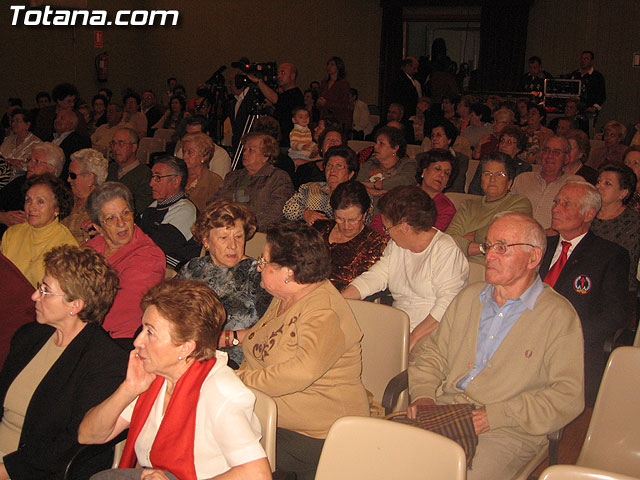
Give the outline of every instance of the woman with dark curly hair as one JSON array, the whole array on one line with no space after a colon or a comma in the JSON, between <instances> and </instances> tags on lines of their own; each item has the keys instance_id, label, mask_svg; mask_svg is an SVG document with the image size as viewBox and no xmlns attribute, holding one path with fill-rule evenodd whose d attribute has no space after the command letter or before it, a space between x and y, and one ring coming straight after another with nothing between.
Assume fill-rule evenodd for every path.
<instances>
[{"instance_id":1,"label":"woman with dark curly hair","mask_svg":"<svg viewBox=\"0 0 640 480\"><path fill-rule=\"evenodd\" d=\"M357 179L363 183L374 202L374 210L377 214L377 202L380 197L396 186L405 185L415 185L416 162L406 156L406 142L404 133L399 129L391 127L383 127L376 132L376 143L374 149L374 157L362 164Z\"/></svg>"},{"instance_id":2,"label":"woman with dark curly hair","mask_svg":"<svg viewBox=\"0 0 640 480\"><path fill-rule=\"evenodd\" d=\"M590 226L592 232L625 248L629 254L630 262L629 291L637 291L638 283L636 279L636 268L640 254L640 214L627 206L635 192L637 180L635 174L631 168L625 165L611 164L603 166L600 170L596 187L600 193L602 200L602 206Z\"/></svg>"},{"instance_id":3,"label":"woman with dark curly hair","mask_svg":"<svg viewBox=\"0 0 640 480\"><path fill-rule=\"evenodd\" d=\"M67 244L78 245L77 241L68 228L59 222L70 214L73 204L73 197L71 192L64 182L51 174L30 176L26 183L25 209L26 222L12 226L5 232L0 247L0 251L17 266L34 287L41 280L44 273L43 257L45 253L55 246Z\"/></svg>"},{"instance_id":4,"label":"woman with dark curly hair","mask_svg":"<svg viewBox=\"0 0 640 480\"><path fill-rule=\"evenodd\" d=\"M367 396L360 377L361 367L361 331L349 306L328 279L331 273L331 261L326 244L317 232L304 223L280 223L267 231L267 242L257 264L262 276L262 286L275 297L264 316L246 335L243 346L245 359L237 373L245 384L263 391L274 399L278 407L276 464L279 469L296 472L298 480L313 479L323 444L329 429L336 419L346 415L367 416L369 411Z\"/></svg>"},{"instance_id":5,"label":"woman with dark curly hair","mask_svg":"<svg viewBox=\"0 0 640 480\"><path fill-rule=\"evenodd\" d=\"M260 277L255 260L245 255L246 241L251 239L256 231L256 218L243 204L226 201L211 202L199 215L192 229L195 238L208 251L209 255L192 259L178 272L178 277L202 281L217 294L225 308L227 317L218 341L218 348L228 353L233 368L238 368L243 359L242 342L249 328L253 326L265 312L271 300L271 296L260 285Z\"/></svg>"}]
</instances>

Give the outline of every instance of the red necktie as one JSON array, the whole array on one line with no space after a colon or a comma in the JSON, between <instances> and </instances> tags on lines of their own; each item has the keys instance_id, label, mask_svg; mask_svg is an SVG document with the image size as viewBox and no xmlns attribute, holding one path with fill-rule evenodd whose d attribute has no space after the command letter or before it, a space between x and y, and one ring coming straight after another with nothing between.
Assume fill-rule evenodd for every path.
<instances>
[{"instance_id":1,"label":"red necktie","mask_svg":"<svg viewBox=\"0 0 640 480\"><path fill-rule=\"evenodd\" d=\"M568 251L571 246L571 243L566 241L562 241L562 250L558 259L554 265L550 268L547 274L544 279L544 282L553 287L555 284L561 272L567 261L568 257Z\"/></svg>"}]
</instances>

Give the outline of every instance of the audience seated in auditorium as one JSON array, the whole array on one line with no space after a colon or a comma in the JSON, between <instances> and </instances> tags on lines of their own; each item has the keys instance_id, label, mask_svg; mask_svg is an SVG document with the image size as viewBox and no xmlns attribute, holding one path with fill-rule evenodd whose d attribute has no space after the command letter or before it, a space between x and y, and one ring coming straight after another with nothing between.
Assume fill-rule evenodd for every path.
<instances>
[{"instance_id":1,"label":"audience seated in auditorium","mask_svg":"<svg viewBox=\"0 0 640 480\"><path fill-rule=\"evenodd\" d=\"M24 206L25 195L24 188L27 179L32 176L48 173L57 176L61 174L65 161L64 153L60 147L48 142L41 142L33 145L31 156L27 164L27 170L26 175L19 176L5 186L0 191L0 234L5 232L6 228L26 221Z\"/></svg>"},{"instance_id":2,"label":"audience seated in auditorium","mask_svg":"<svg viewBox=\"0 0 640 480\"><path fill-rule=\"evenodd\" d=\"M489 134L494 130L489 122L491 121L491 111L489 107L483 104L476 103L471 106L470 120L469 124L460 135L468 139L472 150L474 150L479 140Z\"/></svg>"},{"instance_id":3,"label":"audience seated in auditorium","mask_svg":"<svg viewBox=\"0 0 640 480\"><path fill-rule=\"evenodd\" d=\"M512 126L515 122L515 115L513 111L507 108L500 108L493 114L493 125L492 132L480 138L477 143L473 151L473 158L478 160L485 155L499 150L499 141L502 131L507 127Z\"/></svg>"},{"instance_id":4,"label":"audience seated in auditorium","mask_svg":"<svg viewBox=\"0 0 640 480\"><path fill-rule=\"evenodd\" d=\"M182 137L187 134L202 133L210 137L210 129L208 120L204 116L198 115L194 115L183 120L178 128L177 136L181 139L175 145L174 155L179 158L183 158L182 143ZM208 168L223 179L231 169L231 158L224 148L214 143L213 153L208 164Z\"/></svg>"},{"instance_id":5,"label":"audience seated in auditorium","mask_svg":"<svg viewBox=\"0 0 640 480\"><path fill-rule=\"evenodd\" d=\"M107 115L107 108L109 103L106 97L100 94L96 94L92 99L91 105L93 113L92 123L90 127L92 134L96 131L97 128L107 123L108 122Z\"/></svg>"},{"instance_id":6,"label":"audience seated in auditorium","mask_svg":"<svg viewBox=\"0 0 640 480\"><path fill-rule=\"evenodd\" d=\"M183 159L186 164L188 171L188 176L185 189L184 189L186 197L196 206L199 212L204 211L207 203L211 201L223 184L222 178L208 168L214 156L214 152L218 149L209 136L203 133L188 133L182 139Z\"/></svg>"},{"instance_id":7,"label":"audience seated in auditorium","mask_svg":"<svg viewBox=\"0 0 640 480\"><path fill-rule=\"evenodd\" d=\"M71 155L71 162L69 167L68 182L71 186L74 199L73 207L70 214L61 221L69 229L80 245L84 243L94 236L96 232L85 208L86 201L91 192L98 186L102 185L106 180L108 173L108 162L100 152L93 149L83 149Z\"/></svg>"},{"instance_id":8,"label":"audience seated in auditorium","mask_svg":"<svg viewBox=\"0 0 640 480\"><path fill-rule=\"evenodd\" d=\"M198 216L193 228L194 238L208 251L207 255L192 259L178 272L178 278L186 278L203 282L216 293L226 310L226 321L218 340L217 348L228 354L232 368L237 369L243 361L242 343L249 329L255 325L265 312L272 298L260 285L261 279L256 260L245 255L246 241L250 240L256 231L256 218L243 204L222 200L210 203Z\"/></svg>"},{"instance_id":9,"label":"audience seated in auditorium","mask_svg":"<svg viewBox=\"0 0 640 480\"><path fill-rule=\"evenodd\" d=\"M540 151L546 140L553 135L553 131L545 127L546 121L546 109L540 105L531 104L528 108L527 125L525 129L527 136L527 142L525 160L531 164L541 163L540 155Z\"/></svg>"},{"instance_id":10,"label":"audience seated in auditorium","mask_svg":"<svg viewBox=\"0 0 640 480\"><path fill-rule=\"evenodd\" d=\"M454 217L446 231L455 241L471 262L485 264L485 257L481 250L480 245L485 242L488 228L495 215L501 212L510 211L518 212L531 216L532 208L530 201L525 196L512 194L510 190L515 177L515 168L511 159L507 154L496 152L484 156L478 168L481 173L481 186L483 193L483 197L465 200L460 204Z\"/></svg>"},{"instance_id":11,"label":"audience seated in auditorium","mask_svg":"<svg viewBox=\"0 0 640 480\"><path fill-rule=\"evenodd\" d=\"M325 175L322 169L324 156L330 147L346 145L346 138L344 137L341 125L337 122L329 122L325 119L319 122L319 126L323 126L320 132L315 134L319 148L318 156L315 157L308 162L298 165L293 176L293 183L295 188L299 188L301 185L312 182L321 182L326 180ZM321 129L316 128L316 132Z\"/></svg>"},{"instance_id":12,"label":"audience seated in auditorium","mask_svg":"<svg viewBox=\"0 0 640 480\"><path fill-rule=\"evenodd\" d=\"M419 339L434 332L451 301L466 284L469 272L468 260L451 237L433 227L437 214L434 203L428 195L417 186L400 186L392 190L380 199L380 208L384 229L391 239L380 260L369 269L354 280L341 293L347 298L361 299L388 288L394 300L393 306L406 312L409 316L411 329L410 348L414 347Z\"/></svg>"},{"instance_id":13,"label":"audience seated in auditorium","mask_svg":"<svg viewBox=\"0 0 640 480\"><path fill-rule=\"evenodd\" d=\"M68 110L74 112L78 118L78 130L80 134L87 134L83 119L74 109L78 93L77 89L74 85L67 83L63 83L53 87L52 94L54 105L40 109L34 121L32 132L39 138L44 141L50 141L53 139L54 127L54 122L58 113L64 110Z\"/></svg>"},{"instance_id":14,"label":"audience seated in auditorium","mask_svg":"<svg viewBox=\"0 0 640 480\"><path fill-rule=\"evenodd\" d=\"M639 212L640 212L640 146L631 146L624 158L624 164L632 169L636 176L637 182L635 190L631 198L627 203L627 207Z\"/></svg>"},{"instance_id":15,"label":"audience seated in auditorium","mask_svg":"<svg viewBox=\"0 0 640 480\"><path fill-rule=\"evenodd\" d=\"M330 197L338 185L349 180L358 175L360 165L352 149L346 146L335 146L328 149L323 158L323 169L325 176L325 182L312 182L301 185L297 192L286 202L283 208L284 217L289 220L302 221L312 226L317 220L327 220L333 218L333 210L330 204Z\"/></svg>"},{"instance_id":16,"label":"audience seated in auditorium","mask_svg":"<svg viewBox=\"0 0 640 480\"><path fill-rule=\"evenodd\" d=\"M123 97L124 113L123 118L125 122L130 124L132 129L134 129L140 138L147 136L148 124L147 118L144 113L140 112L141 97L136 92L128 91Z\"/></svg>"},{"instance_id":17,"label":"audience seated in auditorium","mask_svg":"<svg viewBox=\"0 0 640 480\"><path fill-rule=\"evenodd\" d=\"M515 171L515 177L524 172L528 172L532 171L532 165L522 159L527 140L525 133L518 127L514 125L510 125L502 129L499 137L498 148L497 152L506 154L511 158ZM469 185L467 193L477 195L483 195L481 184L482 174L481 169L477 168L475 172L474 176Z\"/></svg>"},{"instance_id":18,"label":"audience seated in auditorium","mask_svg":"<svg viewBox=\"0 0 640 480\"><path fill-rule=\"evenodd\" d=\"M225 178L223 186L216 195L216 199L234 201L245 204L256 215L258 226L258 231L264 232L273 224L283 219L282 209L285 203L294 192L290 177L282 170L272 164L278 156L280 150L277 141L272 137L263 133L252 132L242 136L242 142L244 146L243 157L244 168L230 172Z\"/></svg>"},{"instance_id":19,"label":"audience seated in auditorium","mask_svg":"<svg viewBox=\"0 0 640 480\"><path fill-rule=\"evenodd\" d=\"M146 117L148 126L146 136L153 136L153 126L157 123L164 113L162 106L157 103L155 95L151 89L143 91L141 106L141 111Z\"/></svg>"},{"instance_id":20,"label":"audience seated in auditorium","mask_svg":"<svg viewBox=\"0 0 640 480\"><path fill-rule=\"evenodd\" d=\"M562 171L570 159L570 145L564 137L550 136L544 144L541 150L541 160L542 168L537 172L525 172L516 177L510 193L527 196L533 208L533 216L549 235L554 233L551 229L551 208L557 192L569 181L580 181L584 178L571 174L566 174Z\"/></svg>"},{"instance_id":21,"label":"audience seated in auditorium","mask_svg":"<svg viewBox=\"0 0 640 480\"><path fill-rule=\"evenodd\" d=\"M548 237L548 248L540 265L540 276L559 293L569 300L577 312L581 321L584 338L585 362L585 394L587 406L593 407L607 358L603 349L606 340L611 339L618 328L627 327L631 318L631 304L628 291L629 267L629 255L625 249L614 243L597 236L589 229L601 206L601 197L596 188L587 182L570 182L561 188L554 198L552 227L560 236Z\"/></svg>"},{"instance_id":22,"label":"audience seated in auditorium","mask_svg":"<svg viewBox=\"0 0 640 480\"><path fill-rule=\"evenodd\" d=\"M186 103L183 95L173 95L170 100L168 108L163 115L155 124L150 127L153 129L177 129L184 117L185 118L191 115L186 110Z\"/></svg>"},{"instance_id":23,"label":"audience seated in auditorium","mask_svg":"<svg viewBox=\"0 0 640 480\"><path fill-rule=\"evenodd\" d=\"M329 280L340 292L353 280L368 269L379 260L388 242L388 238L366 226L367 213L371 211L372 202L363 184L355 180L350 180L340 183L333 191L330 198L333 220L318 220L313 225L320 233L328 247L331 258L331 273Z\"/></svg>"},{"instance_id":24,"label":"audience seated in auditorium","mask_svg":"<svg viewBox=\"0 0 640 480\"><path fill-rule=\"evenodd\" d=\"M379 198L395 187L402 185L415 185L416 165L415 160L406 157L406 148L405 137L400 129L389 127L383 127L377 131L376 142L374 149L375 155L369 160L361 165L357 180L362 182L365 186L374 203L374 213L377 213L377 206Z\"/></svg>"},{"instance_id":25,"label":"audience seated in auditorium","mask_svg":"<svg viewBox=\"0 0 640 480\"><path fill-rule=\"evenodd\" d=\"M615 120L611 120L604 125L603 130L603 135L604 145L594 148L586 164L598 171L602 165L611 163L622 164L627 148L622 142L626 135L626 127L621 123Z\"/></svg>"},{"instance_id":26,"label":"audience seated in auditorium","mask_svg":"<svg viewBox=\"0 0 640 480\"><path fill-rule=\"evenodd\" d=\"M0 187L3 187L18 176L25 173L28 159L30 158L33 145L41 141L40 139L30 132L32 122L31 115L28 111L21 109L14 109L9 116L11 129L11 134L6 137L0 146L0 157L2 164L2 172L0 176Z\"/></svg>"},{"instance_id":27,"label":"audience seated in auditorium","mask_svg":"<svg viewBox=\"0 0 640 480\"><path fill-rule=\"evenodd\" d=\"M485 282L474 283L462 291L453 301L444 315L437 331L424 339L411 351L409 363L409 393L412 403L409 407L409 416L414 418L422 406L431 405L472 404L471 418L478 441L472 466L467 472L467 480L511 479L540 450L547 447L546 435L566 425L584 409L584 392L583 343L579 317L566 299L541 282L537 272L547 243L542 229L532 218L520 213L508 212L493 221L487 233Z\"/></svg>"},{"instance_id":28,"label":"audience seated in auditorium","mask_svg":"<svg viewBox=\"0 0 640 480\"><path fill-rule=\"evenodd\" d=\"M275 118L268 115L263 115L255 120L253 126L252 131L266 134L275 139L278 144L281 144L281 129L279 123ZM288 173L293 182L295 182L296 167L292 159L285 153L281 150L275 161L274 166ZM309 167L315 167L315 165L309 164Z\"/></svg>"},{"instance_id":29,"label":"audience seated in auditorium","mask_svg":"<svg viewBox=\"0 0 640 480\"><path fill-rule=\"evenodd\" d=\"M31 175L27 180L25 186L26 191L24 205L26 221L9 227L3 236L0 246L0 252L15 264L34 287L41 281L44 271L43 259L46 252L55 246L68 244L77 246L77 242L67 227L60 223L70 212L73 205L73 197L67 185L60 179L48 173L40 175Z\"/></svg>"},{"instance_id":30,"label":"audience seated in auditorium","mask_svg":"<svg viewBox=\"0 0 640 480\"><path fill-rule=\"evenodd\" d=\"M637 179L632 169L625 165L609 164L601 167L596 187L601 195L602 205L596 216L592 221L590 229L593 233L612 242L616 243L626 249L629 255L630 263L629 289L634 295L638 288L638 282L636 278L636 269L630 266L637 266L640 255L640 214L627 206L635 191Z\"/></svg>"},{"instance_id":31,"label":"audience seated in auditorium","mask_svg":"<svg viewBox=\"0 0 640 480\"><path fill-rule=\"evenodd\" d=\"M26 479L47 478L62 478L68 463L80 449L77 430L85 413L113 393L125 376L128 355L109 338L100 325L114 298L118 287L118 276L95 251L66 245L57 247L45 255L43 263L43 276L37 281L41 283L31 297L35 303L37 321L22 326L12 338L11 349L0 373L0 400L3 406L3 414L0 426L0 450L3 456L0 468L0 478ZM100 470L112 461L113 455L106 449L91 461Z\"/></svg>"},{"instance_id":32,"label":"audience seated in auditorium","mask_svg":"<svg viewBox=\"0 0 640 480\"><path fill-rule=\"evenodd\" d=\"M71 154L83 148L91 148L91 141L89 137L81 134L76 131L78 124L78 117L72 110L60 110L57 115L54 124L54 131L52 143L59 146L64 151L66 161L61 174L62 179L67 179L68 168Z\"/></svg>"},{"instance_id":33,"label":"audience seated in auditorium","mask_svg":"<svg viewBox=\"0 0 640 480\"><path fill-rule=\"evenodd\" d=\"M245 384L261 391L272 397L277 404L276 461L278 469L296 473L298 480L313 480L324 441L331 426L339 418L346 415L368 416L369 408L366 392L361 380L362 361L360 344L362 333L348 304L328 280L331 270L329 252L319 233L302 222L286 222L270 228L267 233L267 242L258 263L264 287L274 298L263 317L245 336L243 344L245 359L238 371L239 377Z\"/></svg>"},{"instance_id":34,"label":"audience seated in auditorium","mask_svg":"<svg viewBox=\"0 0 640 480\"><path fill-rule=\"evenodd\" d=\"M201 248L193 238L191 229L196 220L197 210L195 205L185 197L184 189L187 182L188 174L187 167L184 161L170 155L165 154L157 157L152 168L151 185L153 200L149 206L142 212L138 224L143 232L147 234L163 251L166 257L167 267L177 271L187 260L199 255Z\"/></svg>"},{"instance_id":35,"label":"audience seated in auditorium","mask_svg":"<svg viewBox=\"0 0 640 480\"><path fill-rule=\"evenodd\" d=\"M571 149L569 157L569 163L565 164L564 173L569 174L574 174L582 177L591 184L595 185L598 177L598 172L594 169L585 164L589 156L591 147L589 138L584 131L577 129L572 129L565 136L569 144Z\"/></svg>"},{"instance_id":36,"label":"audience seated in auditorium","mask_svg":"<svg viewBox=\"0 0 640 480\"><path fill-rule=\"evenodd\" d=\"M145 293L164 278L166 259L163 252L134 222L134 196L124 184L116 182L106 182L94 190L87 199L86 208L90 218L99 234L86 244L105 257L107 261L116 271L119 277L119 289L113 304L104 321L103 327L124 349L131 350L134 335L141 325L142 313L140 301Z\"/></svg>"},{"instance_id":37,"label":"audience seated in auditorium","mask_svg":"<svg viewBox=\"0 0 640 480\"><path fill-rule=\"evenodd\" d=\"M135 213L137 217L151 202L152 198L150 185L151 175L151 169L146 165L142 164L137 160L136 155L139 140L136 132L130 128L122 128L115 132L111 145L111 150L114 161L109 164L107 181L115 181L120 182L126 186L133 195L135 202Z\"/></svg>"},{"instance_id":38,"label":"audience seated in auditorium","mask_svg":"<svg viewBox=\"0 0 640 480\"><path fill-rule=\"evenodd\" d=\"M456 174L446 191L464 193L466 182L466 177L469 161L469 157L461 152L454 149L454 145L458 136L458 132L453 124L447 120L441 119L435 123L433 128L430 133L431 148L445 150L449 151L454 157L457 163L457 169Z\"/></svg>"},{"instance_id":39,"label":"audience seated in auditorium","mask_svg":"<svg viewBox=\"0 0 640 480\"><path fill-rule=\"evenodd\" d=\"M107 123L103 124L97 128L91 136L91 139L93 147L99 147L105 151L109 148L115 134L119 130L123 128L131 128L131 125L126 123L123 118L123 108L121 105L114 103L110 103L106 112Z\"/></svg>"}]
</instances>

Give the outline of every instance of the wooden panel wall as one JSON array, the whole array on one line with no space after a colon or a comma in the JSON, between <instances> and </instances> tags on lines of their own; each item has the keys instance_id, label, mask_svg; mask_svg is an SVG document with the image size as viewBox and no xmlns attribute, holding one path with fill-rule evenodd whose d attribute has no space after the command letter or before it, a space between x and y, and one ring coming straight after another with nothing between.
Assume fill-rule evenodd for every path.
<instances>
[{"instance_id":1,"label":"wooden panel wall","mask_svg":"<svg viewBox=\"0 0 640 480\"><path fill-rule=\"evenodd\" d=\"M607 91L607 98L598 121L599 126L603 125L607 120L616 119L626 124L640 120L640 68L632 68L632 52L640 52L640 36L636 33L640 22L640 3L636 0L534 0L530 12L526 56L537 55L542 57L544 68L553 74L569 73L577 68L581 50L594 50L596 67L605 76ZM526 71L525 64L522 71Z\"/></svg>"},{"instance_id":2,"label":"wooden panel wall","mask_svg":"<svg viewBox=\"0 0 640 480\"><path fill-rule=\"evenodd\" d=\"M151 87L157 92L165 91L167 77L176 76L187 88L189 97L194 94L197 83L205 80L222 64L228 65L242 56L247 56L253 61L294 61L300 70L298 85L305 88L311 80L319 80L326 76L326 61L333 55L341 56L346 64L348 81L359 90L361 99L369 103L377 102L381 20L381 8L378 2L370 0L232 0L147 0L143 2L132 0L88 0L88 9L104 8L114 15L118 8L141 9L180 9L180 24L176 27L105 27L105 48L110 55L108 87L118 93L127 85L139 90ZM100 49L94 49L92 42L93 27L60 28L46 27L12 27L8 7L0 16L0 37L3 47L0 51L0 107L4 110L5 97L21 96L30 107L38 90L48 90L61 81L74 81L84 97L90 97L100 85L95 80L93 62Z\"/></svg>"}]
</instances>

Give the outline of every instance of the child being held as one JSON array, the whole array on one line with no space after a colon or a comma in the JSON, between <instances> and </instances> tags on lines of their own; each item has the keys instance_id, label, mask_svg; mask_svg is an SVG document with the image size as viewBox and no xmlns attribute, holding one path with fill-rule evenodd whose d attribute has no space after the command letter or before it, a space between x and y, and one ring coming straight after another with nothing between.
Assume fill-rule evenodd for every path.
<instances>
[{"instance_id":1,"label":"child being held","mask_svg":"<svg viewBox=\"0 0 640 480\"><path fill-rule=\"evenodd\" d=\"M308 127L310 120L309 112L303 107L295 107L292 112L292 121L294 126L289 135L290 141L290 148L288 152L291 159L309 160L313 152L317 152L317 146L313 141L311 131Z\"/></svg>"}]
</instances>

